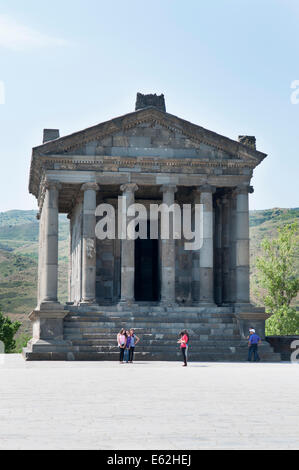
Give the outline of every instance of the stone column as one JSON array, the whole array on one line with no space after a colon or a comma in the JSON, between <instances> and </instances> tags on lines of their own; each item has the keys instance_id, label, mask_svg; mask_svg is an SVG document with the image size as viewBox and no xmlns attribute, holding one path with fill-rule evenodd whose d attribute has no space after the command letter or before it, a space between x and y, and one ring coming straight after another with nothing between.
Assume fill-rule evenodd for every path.
<instances>
[{"instance_id":1,"label":"stone column","mask_svg":"<svg viewBox=\"0 0 299 470\"><path fill-rule=\"evenodd\" d=\"M229 253L230 263L230 298L232 303L235 303L236 294L236 227L236 197L235 192L230 192L230 228L231 226L230 235L230 249Z\"/></svg>"},{"instance_id":2,"label":"stone column","mask_svg":"<svg viewBox=\"0 0 299 470\"><path fill-rule=\"evenodd\" d=\"M214 260L213 245L214 247L213 238L213 193L215 192L215 188L207 184L206 184L199 187L200 195L200 201L203 206L203 245L200 251L200 302L203 303L214 304Z\"/></svg>"},{"instance_id":3,"label":"stone column","mask_svg":"<svg viewBox=\"0 0 299 470\"><path fill-rule=\"evenodd\" d=\"M33 336L24 352L26 359L50 359L56 357L57 359L61 357L55 348L60 348L65 346L64 337L63 320L68 312L57 300L58 278L58 203L60 184L56 182L46 182L45 187L45 195L40 216L40 234L39 241L40 245L39 254L38 306L29 316L33 326ZM48 352L47 347L51 344L51 353Z\"/></svg>"},{"instance_id":4,"label":"stone column","mask_svg":"<svg viewBox=\"0 0 299 470\"><path fill-rule=\"evenodd\" d=\"M161 256L161 302L166 305L171 306L175 304L175 242L172 224L170 224L169 239L162 239L161 242L162 251ZM170 206L174 204L175 200L175 192L177 191L177 187L174 185L164 185L160 188L163 193L163 204Z\"/></svg>"},{"instance_id":5,"label":"stone column","mask_svg":"<svg viewBox=\"0 0 299 470\"><path fill-rule=\"evenodd\" d=\"M236 244L236 300L235 298L237 304L249 303L250 296L249 287L249 213L248 194L251 190L251 188L247 186L239 186L236 190L235 238L236 238L235 246Z\"/></svg>"},{"instance_id":6,"label":"stone column","mask_svg":"<svg viewBox=\"0 0 299 470\"><path fill-rule=\"evenodd\" d=\"M57 296L58 288L58 203L60 184L56 182L46 182L45 196L41 215L42 221L40 227L41 231L40 238L40 243L42 243L43 257L43 265L40 274L42 278L40 281L40 305L45 307L49 304L58 304Z\"/></svg>"},{"instance_id":7,"label":"stone column","mask_svg":"<svg viewBox=\"0 0 299 470\"><path fill-rule=\"evenodd\" d=\"M72 304L72 284L71 280L72 272L72 237L73 233L72 226L72 215L70 212L67 217L69 221L69 244L68 251L69 255L68 266L68 304Z\"/></svg>"},{"instance_id":8,"label":"stone column","mask_svg":"<svg viewBox=\"0 0 299 470\"><path fill-rule=\"evenodd\" d=\"M215 300L217 305L221 305L222 301L222 201L219 197L216 202L215 213L215 268L214 266L215 272Z\"/></svg>"},{"instance_id":9,"label":"stone column","mask_svg":"<svg viewBox=\"0 0 299 470\"><path fill-rule=\"evenodd\" d=\"M192 255L192 300L196 306L200 300L200 249L197 250L193 250ZM201 203L200 198L200 193L197 189L193 192L194 200L194 206L195 204L199 204ZM194 223L195 225L195 221L194 219ZM194 211L193 214L194 216Z\"/></svg>"},{"instance_id":10,"label":"stone column","mask_svg":"<svg viewBox=\"0 0 299 470\"><path fill-rule=\"evenodd\" d=\"M131 304L134 302L135 268L135 240L128 239L127 234L127 230L125 230L126 238L121 240L121 303L127 304ZM128 209L131 205L135 203L135 193L138 189L137 185L132 183L128 183L121 186L121 190L123 193L125 204L123 204L123 211ZM133 217L127 217L128 224ZM119 214L119 218L122 216Z\"/></svg>"},{"instance_id":11,"label":"stone column","mask_svg":"<svg viewBox=\"0 0 299 470\"><path fill-rule=\"evenodd\" d=\"M95 183L86 183L80 188L84 192L83 211L83 242L82 265L82 304L96 304L96 239L95 235L96 217L95 213L96 209L96 196L99 186Z\"/></svg>"},{"instance_id":12,"label":"stone column","mask_svg":"<svg viewBox=\"0 0 299 470\"><path fill-rule=\"evenodd\" d=\"M230 302L230 201L226 193L222 198L222 260L222 302L226 304Z\"/></svg>"}]
</instances>

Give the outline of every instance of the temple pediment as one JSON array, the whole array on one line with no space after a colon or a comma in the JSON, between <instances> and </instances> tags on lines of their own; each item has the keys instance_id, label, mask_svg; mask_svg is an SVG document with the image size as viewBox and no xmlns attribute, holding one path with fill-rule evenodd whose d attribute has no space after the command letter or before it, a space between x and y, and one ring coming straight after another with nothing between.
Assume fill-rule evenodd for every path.
<instances>
[{"instance_id":1,"label":"temple pediment","mask_svg":"<svg viewBox=\"0 0 299 470\"><path fill-rule=\"evenodd\" d=\"M187 180L191 182L190 175L214 175L220 186L237 184L241 177L250 178L252 171L267 155L256 150L254 136L239 136L238 142L166 112L164 96L138 94L135 111L60 138L58 129L45 129L43 144L33 148L30 173L29 191L37 197L40 193L40 186L47 171L52 171L59 178L58 172L67 171L95 171L99 173L133 171L146 174L152 173L189 175Z\"/></svg>"},{"instance_id":2,"label":"temple pediment","mask_svg":"<svg viewBox=\"0 0 299 470\"><path fill-rule=\"evenodd\" d=\"M139 156L154 157L214 159L218 160L245 159L258 164L266 155L249 146L220 135L153 107L149 107L114 119L61 138L56 139L34 148L33 153L43 155L71 155L132 157Z\"/></svg>"}]
</instances>

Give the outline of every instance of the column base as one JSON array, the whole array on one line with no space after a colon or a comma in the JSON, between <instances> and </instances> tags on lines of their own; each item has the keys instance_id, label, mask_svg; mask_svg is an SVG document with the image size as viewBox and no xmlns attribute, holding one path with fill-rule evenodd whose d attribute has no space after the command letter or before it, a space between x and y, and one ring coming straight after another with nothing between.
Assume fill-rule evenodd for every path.
<instances>
[{"instance_id":1,"label":"column base","mask_svg":"<svg viewBox=\"0 0 299 470\"><path fill-rule=\"evenodd\" d=\"M203 308L217 308L217 304L213 301L203 300L205 301L197 301L192 303L192 306Z\"/></svg>"},{"instance_id":2,"label":"column base","mask_svg":"<svg viewBox=\"0 0 299 470\"><path fill-rule=\"evenodd\" d=\"M117 310L120 311L125 311L134 310L138 309L139 305L135 302L134 298L133 300L120 300L120 301L117 305Z\"/></svg>"},{"instance_id":3,"label":"column base","mask_svg":"<svg viewBox=\"0 0 299 470\"><path fill-rule=\"evenodd\" d=\"M79 306L96 306L97 308L98 304L95 300L84 300L78 303Z\"/></svg>"},{"instance_id":4,"label":"column base","mask_svg":"<svg viewBox=\"0 0 299 470\"><path fill-rule=\"evenodd\" d=\"M36 310L33 311L37 312L39 311L44 312L59 312L64 311L65 307L60 302L56 301L43 301L37 306Z\"/></svg>"},{"instance_id":5,"label":"column base","mask_svg":"<svg viewBox=\"0 0 299 470\"><path fill-rule=\"evenodd\" d=\"M40 308L33 311L29 314L29 318L33 325L33 339L30 344L38 343L39 340L46 341L63 341L63 321L65 317L69 312L63 308L65 307L58 303L52 304L54 303L41 303Z\"/></svg>"},{"instance_id":6,"label":"column base","mask_svg":"<svg viewBox=\"0 0 299 470\"><path fill-rule=\"evenodd\" d=\"M247 338L249 334L249 328L254 328L259 336L263 339L265 338L265 321L272 315L265 313L265 308L256 307L249 303L241 303L239 304L234 304L234 312L239 328L240 334L242 338Z\"/></svg>"},{"instance_id":7,"label":"column base","mask_svg":"<svg viewBox=\"0 0 299 470\"><path fill-rule=\"evenodd\" d=\"M165 309L165 311L169 312L174 310L180 306L175 302L177 301L165 300L161 300L159 304L159 306Z\"/></svg>"},{"instance_id":8,"label":"column base","mask_svg":"<svg viewBox=\"0 0 299 470\"><path fill-rule=\"evenodd\" d=\"M37 339L39 340L32 339L28 344L26 348L23 348L22 354L24 359L27 361L47 361L51 360L58 361L70 361L74 360L73 348L70 341L58 340L45 340Z\"/></svg>"}]
</instances>

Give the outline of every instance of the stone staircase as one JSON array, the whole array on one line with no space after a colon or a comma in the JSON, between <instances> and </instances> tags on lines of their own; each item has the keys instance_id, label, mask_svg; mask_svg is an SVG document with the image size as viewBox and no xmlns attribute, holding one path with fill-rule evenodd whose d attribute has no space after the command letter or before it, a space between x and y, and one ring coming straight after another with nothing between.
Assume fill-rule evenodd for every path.
<instances>
[{"instance_id":1,"label":"stone staircase","mask_svg":"<svg viewBox=\"0 0 299 470\"><path fill-rule=\"evenodd\" d=\"M189 361L215 361L244 362L247 358L247 343L246 339L241 339L235 317L230 307L201 308L191 307L187 308L179 307L174 311L168 312L160 307L140 307L133 311L124 312L112 311L111 307L101 307L101 311L90 310L69 306L70 313L64 319L64 338L68 343L67 360L110 361L117 361L119 356L116 337L122 327L128 328L133 327L140 339L135 354L135 361L172 361L181 360L181 355L177 341L179 333L182 329L187 329L190 335ZM262 361L271 362L277 362L281 360L279 354L274 353L270 345L265 340L258 350ZM63 349L58 347L57 354L62 353Z\"/></svg>"}]
</instances>

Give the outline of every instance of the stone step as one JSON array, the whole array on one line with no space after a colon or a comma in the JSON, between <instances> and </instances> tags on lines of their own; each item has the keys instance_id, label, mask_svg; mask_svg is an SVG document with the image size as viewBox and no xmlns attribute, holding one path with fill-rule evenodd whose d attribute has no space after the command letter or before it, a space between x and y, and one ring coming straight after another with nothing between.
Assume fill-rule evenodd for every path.
<instances>
[{"instance_id":1,"label":"stone step","mask_svg":"<svg viewBox=\"0 0 299 470\"><path fill-rule=\"evenodd\" d=\"M194 349L190 348L188 353L192 358L194 354L229 354L241 354L247 357L247 348L233 347L208 347L202 346ZM164 346L159 346L151 348L147 346L142 347L140 346L135 352L142 353L140 352L152 353L177 354L178 348L174 346L172 347L166 345ZM116 352L120 350L115 346L84 346L80 345L78 349L75 348L73 349L82 352ZM267 349L262 350L262 347L259 351L259 355L268 354L272 352ZM49 351L51 350L49 347Z\"/></svg>"},{"instance_id":2,"label":"stone step","mask_svg":"<svg viewBox=\"0 0 299 470\"><path fill-rule=\"evenodd\" d=\"M188 330L190 337L195 337L199 334L205 335L206 334L218 334L216 335L228 334L232 335L234 333L238 334L237 328L231 327L224 327L226 326L218 327L213 326L209 328L202 326L198 326L195 328L188 328ZM89 327L83 328L78 327L72 328L68 327L64 329L64 334L93 334L91 333L113 335L116 337L119 331L118 328L111 328ZM173 336L179 337L180 329L180 328L173 327L169 328L141 328L135 327L135 332L137 336L145 334L158 334L162 335L169 334Z\"/></svg>"},{"instance_id":3,"label":"stone step","mask_svg":"<svg viewBox=\"0 0 299 470\"><path fill-rule=\"evenodd\" d=\"M210 334L206 335L202 334L200 336L200 341L215 341L222 340L226 338L230 341L238 341L241 339L239 334L230 334L224 335ZM68 340L82 339L86 338L87 339L95 339L98 333L81 333L78 331L76 332L69 332L65 333L64 338ZM173 332L172 341L177 341L178 337L177 331L175 334ZM116 336L114 333L111 337L111 341L116 341ZM142 339L142 333L137 335ZM191 335L191 337L191 343L193 340ZM161 332L156 334L161 335ZM151 333L154 334L156 333Z\"/></svg>"},{"instance_id":4,"label":"stone step","mask_svg":"<svg viewBox=\"0 0 299 470\"><path fill-rule=\"evenodd\" d=\"M170 314L180 313L189 314L195 313L206 314L233 314L233 307L202 307L198 306L188 307L184 306L180 307L177 306L171 309L160 306L143 305L139 305L130 310L119 310L114 306L101 306L91 309L87 307L68 306L67 310L72 313L79 315L87 315L102 314L109 315L126 316L131 314L135 314L139 312L150 314L155 314L159 313Z\"/></svg>"},{"instance_id":5,"label":"stone step","mask_svg":"<svg viewBox=\"0 0 299 470\"><path fill-rule=\"evenodd\" d=\"M198 332L198 329L203 329L209 331L212 329L223 330L229 330L236 329L236 325L232 323L164 323L160 323L156 326L149 322L142 322L137 323L133 323L135 331L148 330L162 331L173 330L179 333L182 329L186 329L186 328L190 330L194 329ZM92 329L96 330L100 329L103 330L110 331L117 334L120 330L120 325L115 325L114 323L98 322L93 322L77 323L65 322L64 327L65 331L78 329L83 331Z\"/></svg>"},{"instance_id":6,"label":"stone step","mask_svg":"<svg viewBox=\"0 0 299 470\"><path fill-rule=\"evenodd\" d=\"M236 320L231 317L203 317L191 318L179 317L174 319L163 317L128 317L124 320L114 317L109 318L105 317L94 316L84 317L67 316L64 321L65 325L70 323L74 324L97 323L105 323L110 324L119 325L120 328L127 325L128 323L132 323L136 324L141 323L145 323L158 324L162 323L167 324L193 323L210 324L236 324Z\"/></svg>"},{"instance_id":7,"label":"stone step","mask_svg":"<svg viewBox=\"0 0 299 470\"><path fill-rule=\"evenodd\" d=\"M216 351L220 348L228 349L233 348L238 348L247 349L246 345L243 346L239 341L234 342L221 342L217 343L211 342L205 342L193 344L189 346L189 350L193 350L212 349ZM158 348L161 349L168 349L166 348L178 349L177 343L173 342L160 343L155 341L142 344L139 343L135 350L139 350L140 348L152 351ZM91 340L72 340L71 343L74 346L83 347L87 346L96 347L109 347L118 348L117 344L108 342L106 343L98 342ZM260 347L260 349L268 349L266 348Z\"/></svg>"},{"instance_id":8,"label":"stone step","mask_svg":"<svg viewBox=\"0 0 299 470\"><path fill-rule=\"evenodd\" d=\"M82 332L78 329L74 329L66 333L65 336L75 336L79 338L93 339L104 340L117 341L117 335L115 332L86 330ZM143 331L136 331L136 335L140 338L141 341L154 339L161 340L169 340L176 341L179 339L179 335L177 331L174 333L167 331L159 331L157 332L153 331L145 330ZM239 334L234 335L215 335L223 340L231 341L233 339L241 339ZM205 335L190 333L190 341L193 342L203 338Z\"/></svg>"},{"instance_id":9,"label":"stone step","mask_svg":"<svg viewBox=\"0 0 299 470\"><path fill-rule=\"evenodd\" d=\"M25 349L23 354L31 361L44 360L48 361L49 360L59 361L63 360L88 361L113 361L118 362L119 358L119 352L82 352L78 351L70 352L55 352L33 353ZM238 362L242 363L246 362L246 355L242 354L225 354L207 353L205 354L193 354L189 359L189 363L196 362ZM179 352L172 354L146 352L148 353L136 353L135 356L134 361L181 361L181 353ZM262 362L280 362L280 355L272 353L270 353L260 357Z\"/></svg>"},{"instance_id":10,"label":"stone step","mask_svg":"<svg viewBox=\"0 0 299 470\"><path fill-rule=\"evenodd\" d=\"M82 313L70 312L66 317L83 318L101 318L101 317L110 319L113 318L117 318L123 321L129 318L148 318L152 319L159 318L163 319L188 318L192 319L205 318L235 318L234 314L230 312L229 313L217 312L181 312L173 311L171 312L163 312L165 313L155 312L86 312Z\"/></svg>"},{"instance_id":11,"label":"stone step","mask_svg":"<svg viewBox=\"0 0 299 470\"><path fill-rule=\"evenodd\" d=\"M243 343L239 341L234 342L214 342L192 343L189 347L189 351L205 350L209 349L217 352L223 349L236 349L249 350L246 342ZM155 351L155 349L164 350L170 349L175 350L179 349L179 348L176 342L168 341L169 342L153 341L152 342L138 343L136 350L144 350ZM81 347L101 348L118 349L117 344L113 343L106 342L102 342L91 340L73 340L71 342L73 346L79 346L81 351ZM260 351L272 351L267 344L258 346Z\"/></svg>"},{"instance_id":12,"label":"stone step","mask_svg":"<svg viewBox=\"0 0 299 470\"><path fill-rule=\"evenodd\" d=\"M99 338L95 335L86 335L86 336L74 338L72 340L69 338L65 338L72 341L72 344L99 344L103 345L108 344L118 345L114 336L109 338ZM218 341L203 341L200 339L192 339L190 342L190 346L194 346L202 343L207 344L207 343L215 346L220 345L234 345L245 344L247 348L247 341L239 338L231 338L227 339L223 339ZM145 345L168 344L173 344L177 345L177 337L165 338L158 338L152 336L148 337L142 338L138 345Z\"/></svg>"}]
</instances>

